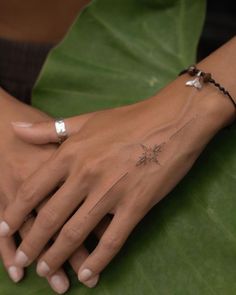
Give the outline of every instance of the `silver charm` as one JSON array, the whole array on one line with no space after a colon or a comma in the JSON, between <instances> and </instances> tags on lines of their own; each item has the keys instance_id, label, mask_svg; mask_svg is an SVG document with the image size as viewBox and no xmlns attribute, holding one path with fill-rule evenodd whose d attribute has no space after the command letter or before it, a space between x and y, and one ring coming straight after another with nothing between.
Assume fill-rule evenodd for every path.
<instances>
[{"instance_id":1,"label":"silver charm","mask_svg":"<svg viewBox=\"0 0 236 295\"><path fill-rule=\"evenodd\" d=\"M203 85L202 86L201 79L201 71L199 71L196 78L192 80L187 81L185 84L186 86L190 86L194 87L198 89L201 89Z\"/></svg>"}]
</instances>

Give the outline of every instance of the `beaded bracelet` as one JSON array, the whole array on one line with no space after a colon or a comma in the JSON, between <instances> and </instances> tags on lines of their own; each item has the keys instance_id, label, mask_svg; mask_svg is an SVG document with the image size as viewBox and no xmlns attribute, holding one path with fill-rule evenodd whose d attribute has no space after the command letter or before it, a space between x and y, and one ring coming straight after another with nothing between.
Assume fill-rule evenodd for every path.
<instances>
[{"instance_id":1,"label":"beaded bracelet","mask_svg":"<svg viewBox=\"0 0 236 295\"><path fill-rule=\"evenodd\" d=\"M223 87L217 82L213 79L210 73L206 73L200 70L194 65L193 65L188 68L182 71L181 71L179 75L181 75L185 73L187 73L191 76L196 76L196 78L192 80L187 81L185 85L194 87L198 89L200 89L203 87L203 83L211 83L219 89L224 95L228 96L236 108L236 102L227 90Z\"/></svg>"}]
</instances>

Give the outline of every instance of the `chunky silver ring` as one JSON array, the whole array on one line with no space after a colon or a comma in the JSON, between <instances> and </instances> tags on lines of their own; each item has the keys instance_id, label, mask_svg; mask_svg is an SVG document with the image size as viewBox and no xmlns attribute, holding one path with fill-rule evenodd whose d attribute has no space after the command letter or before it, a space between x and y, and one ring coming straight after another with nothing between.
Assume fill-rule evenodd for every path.
<instances>
[{"instance_id":1,"label":"chunky silver ring","mask_svg":"<svg viewBox=\"0 0 236 295\"><path fill-rule=\"evenodd\" d=\"M55 121L55 126L56 132L58 136L58 140L59 144L63 143L68 137L68 135L66 129L65 123L63 119L58 119L56 120Z\"/></svg>"}]
</instances>

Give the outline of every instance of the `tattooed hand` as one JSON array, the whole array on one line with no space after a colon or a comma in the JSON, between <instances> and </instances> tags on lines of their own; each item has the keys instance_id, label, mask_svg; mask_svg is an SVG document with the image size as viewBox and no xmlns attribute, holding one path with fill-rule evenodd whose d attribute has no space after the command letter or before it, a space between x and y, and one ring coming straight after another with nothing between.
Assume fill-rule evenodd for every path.
<instances>
[{"instance_id":1,"label":"tattooed hand","mask_svg":"<svg viewBox=\"0 0 236 295\"><path fill-rule=\"evenodd\" d=\"M184 176L189 170L205 146L215 134L234 117L234 108L229 101L216 93L209 86L202 91L184 86L187 76L181 76L157 95L147 100L128 106L98 112L90 116L81 130L76 117L65 120L70 136L44 165L25 181L19 190L15 201L7 207L3 215L4 220L0 225L0 233L11 235L20 227L26 215L42 201L50 193L55 192L39 213L31 230L23 240L17 251L17 263L21 266L26 266L36 259L55 232L61 230L54 243L40 257L37 267L38 274L42 276L48 276L60 267L83 242L88 235L108 213L113 215L97 246L81 265L78 272L79 279L84 282L97 276L106 266L120 249L133 229L149 210L163 198ZM44 143L58 140L54 130L53 122L40 123L26 127L14 126L15 133L24 140L37 143ZM63 185L58 190L57 187L62 181ZM5 231L1 231L3 223Z\"/></svg>"}]
</instances>

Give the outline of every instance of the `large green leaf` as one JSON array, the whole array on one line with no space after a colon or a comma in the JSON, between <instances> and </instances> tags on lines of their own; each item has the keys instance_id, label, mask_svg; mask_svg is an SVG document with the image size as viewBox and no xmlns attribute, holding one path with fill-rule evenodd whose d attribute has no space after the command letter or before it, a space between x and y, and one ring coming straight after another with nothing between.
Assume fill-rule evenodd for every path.
<instances>
[{"instance_id":1,"label":"large green leaf","mask_svg":"<svg viewBox=\"0 0 236 295\"><path fill-rule=\"evenodd\" d=\"M34 92L34 105L54 116L67 116L131 103L150 96L174 78L181 69L194 62L197 44L204 18L205 0L99 0L93 2L79 17L62 43L50 53ZM152 210L136 228L121 251L103 273L100 283L94 290L89 290L78 283L75 275L71 272L72 288L68 294L137 295L156 294L161 295L236 294L236 284L234 276L236 268L236 221L234 217L234 198L236 170L236 159L232 156L236 145L231 138L236 137L236 130L221 132L203 153L190 173L165 199ZM1 278L0 295L20 293L24 294L53 294L46 282L36 276L32 267L25 282L17 286L12 284L3 270L0 270Z\"/></svg>"},{"instance_id":2,"label":"large green leaf","mask_svg":"<svg viewBox=\"0 0 236 295\"><path fill-rule=\"evenodd\" d=\"M56 116L66 116L131 103L150 96L175 77L179 70L193 62L204 15L204 0L192 1L191 6L188 0L98 0L93 3L79 18L66 38L50 55L34 94L34 105Z\"/></svg>"}]
</instances>

